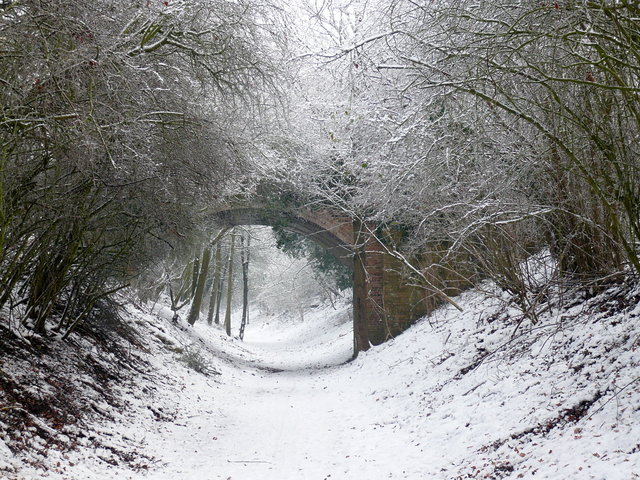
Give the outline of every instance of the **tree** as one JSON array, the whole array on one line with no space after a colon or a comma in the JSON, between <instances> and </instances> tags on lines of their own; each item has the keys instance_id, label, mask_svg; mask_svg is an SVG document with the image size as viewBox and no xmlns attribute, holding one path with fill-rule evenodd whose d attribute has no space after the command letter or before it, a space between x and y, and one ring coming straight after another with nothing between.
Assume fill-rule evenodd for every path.
<instances>
[{"instance_id":1,"label":"tree","mask_svg":"<svg viewBox=\"0 0 640 480\"><path fill-rule=\"evenodd\" d=\"M219 311L219 302L221 290L221 278L223 274L222 269L222 243L219 241L216 246L216 250L214 262L215 262L215 267L214 276L211 289L210 296L207 318L207 322L210 326L212 324L215 312ZM219 323L219 318L216 316L216 324Z\"/></svg>"},{"instance_id":2,"label":"tree","mask_svg":"<svg viewBox=\"0 0 640 480\"><path fill-rule=\"evenodd\" d=\"M294 155L314 160L286 163L284 177L306 193L307 203L335 208L370 226L393 254L430 289L424 272L431 268L456 271L459 276L474 280L489 276L513 294L526 312L548 288L523 262L534 253L542 265L545 250L551 252L558 267L546 280L566 285L595 286L631 268L638 271L638 156L636 134L638 127L638 8L634 2L518 2L506 4L484 1L421 2L392 0L370 7L369 2L325 2L310 16L314 30L325 39L321 49L300 55L297 124L310 131ZM326 72L320 83L314 75L318 66ZM328 81L335 87L326 93Z\"/></svg>"},{"instance_id":3,"label":"tree","mask_svg":"<svg viewBox=\"0 0 640 480\"><path fill-rule=\"evenodd\" d=\"M242 314L239 337L243 341L245 328L248 323L249 305L248 306L249 296L249 274L250 248L251 238L249 232L245 231L240 237L241 245L241 254L242 276L243 285L242 306Z\"/></svg>"},{"instance_id":4,"label":"tree","mask_svg":"<svg viewBox=\"0 0 640 480\"><path fill-rule=\"evenodd\" d=\"M200 269L197 275L197 279L195 282L195 289L193 296L192 303L188 318L188 322L190 325L194 325L199 316L202 305L202 302L204 294L206 281L208 277L209 266L211 259L211 248L207 246L203 249L202 258Z\"/></svg>"},{"instance_id":5,"label":"tree","mask_svg":"<svg viewBox=\"0 0 640 480\"><path fill-rule=\"evenodd\" d=\"M221 274L221 279L217 294L215 310L215 324L218 325L220 324L220 311L223 291L224 285L224 279L226 275L227 270L229 266L229 262L223 262Z\"/></svg>"},{"instance_id":6,"label":"tree","mask_svg":"<svg viewBox=\"0 0 640 480\"><path fill-rule=\"evenodd\" d=\"M0 73L2 110L0 122L0 304L26 305L27 320L37 331L44 332L48 317L59 307L63 313L58 327L71 329L89 315L95 303L109 300L117 290L136 280L146 268L161 270L161 258L184 248L201 228L201 206L215 195L238 190L250 146L235 127L242 117L258 118L270 102L266 97L276 93L272 55L274 44L265 40L273 34L268 4L193 0L132 4L110 1L63 0L54 4L33 1L5 3L0 12Z\"/></svg>"},{"instance_id":7,"label":"tree","mask_svg":"<svg viewBox=\"0 0 640 480\"><path fill-rule=\"evenodd\" d=\"M585 282L604 277L623 269L622 253L630 265L637 269L637 211L630 201L637 189L638 169L632 132L637 130L637 23L633 20L639 9L631 2L579 2L531 4L524 2L506 5L461 0L444 4L417 5L402 1L392 3L394 29L404 33L395 38L396 64L388 67L408 70L415 80L409 85L445 99L467 98L490 119L496 119L492 131L500 135L511 134L515 138L526 137L524 161L514 159L523 171L531 170L526 162L537 161L538 189L526 184L531 178L522 177L521 191L529 190L528 203L541 202L545 213L540 220L549 235L549 243L564 273ZM492 215L494 222L509 219L509 202L501 201Z\"/></svg>"},{"instance_id":8,"label":"tree","mask_svg":"<svg viewBox=\"0 0 640 480\"><path fill-rule=\"evenodd\" d=\"M309 263L317 281L333 291L346 289L352 287L351 271L332 254L321 247L312 241L298 234L289 232L283 228L277 227L273 228L277 248L294 258L306 258Z\"/></svg>"},{"instance_id":9,"label":"tree","mask_svg":"<svg viewBox=\"0 0 640 480\"><path fill-rule=\"evenodd\" d=\"M227 262L227 285L226 306L224 327L227 335L231 337L231 313L232 309L233 287L233 265L235 249L235 236L232 232L230 236L230 241L229 254Z\"/></svg>"}]
</instances>

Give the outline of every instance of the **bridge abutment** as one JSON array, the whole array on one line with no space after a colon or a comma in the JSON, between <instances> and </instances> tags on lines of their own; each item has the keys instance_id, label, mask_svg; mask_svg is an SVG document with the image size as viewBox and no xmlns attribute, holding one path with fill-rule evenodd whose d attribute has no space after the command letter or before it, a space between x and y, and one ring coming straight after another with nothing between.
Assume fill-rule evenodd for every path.
<instances>
[{"instance_id":1,"label":"bridge abutment","mask_svg":"<svg viewBox=\"0 0 640 480\"><path fill-rule=\"evenodd\" d=\"M354 268L353 283L354 307L353 311L355 352L364 351L373 345L378 345L403 332L417 319L428 313L432 308L424 289L411 284L403 273L402 262L388 253L384 246L374 233L373 226L354 221Z\"/></svg>"},{"instance_id":2,"label":"bridge abutment","mask_svg":"<svg viewBox=\"0 0 640 480\"><path fill-rule=\"evenodd\" d=\"M367 350L372 345L383 343L387 337L387 329L385 325L384 304L384 262L382 246L376 239L368 226L356 220L354 224L354 254L353 287L354 308L353 312L354 322L354 332L355 352Z\"/></svg>"}]
</instances>

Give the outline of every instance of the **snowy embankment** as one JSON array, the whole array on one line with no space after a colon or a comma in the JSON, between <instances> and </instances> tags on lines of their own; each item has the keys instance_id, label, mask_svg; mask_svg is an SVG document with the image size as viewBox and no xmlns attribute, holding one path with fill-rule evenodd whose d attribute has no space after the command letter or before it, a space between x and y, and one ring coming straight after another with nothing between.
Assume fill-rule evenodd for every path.
<instances>
[{"instance_id":1,"label":"snowy embankment","mask_svg":"<svg viewBox=\"0 0 640 480\"><path fill-rule=\"evenodd\" d=\"M640 477L640 290L615 289L603 296L557 311L551 309L534 327L525 321L516 329L517 312L505 307L504 299L486 296L478 291L467 292L458 299L465 313L445 307L397 338L348 362L352 343L348 304L342 304L338 309L316 308L301 322L283 323L274 318L258 318L248 327L245 342L225 337L218 328L173 326L165 309L154 314L130 307L129 319L146 340L130 352L147 362L115 385L117 401L96 406L108 411L85 427L72 424L40 427L53 429L57 442L19 450L15 437L0 439L0 470L8 479L146 479L156 480L219 479L228 480L369 479L404 478L417 480L530 478L628 480ZM5 374L19 376L19 365L8 360L1 366ZM89 355L107 358L95 349Z\"/></svg>"}]
</instances>

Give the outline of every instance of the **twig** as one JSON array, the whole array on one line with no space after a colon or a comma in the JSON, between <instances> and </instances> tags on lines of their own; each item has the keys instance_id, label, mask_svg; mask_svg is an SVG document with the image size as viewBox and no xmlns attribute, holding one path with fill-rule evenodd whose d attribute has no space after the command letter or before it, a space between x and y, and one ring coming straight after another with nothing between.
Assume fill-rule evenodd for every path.
<instances>
[{"instance_id":1,"label":"twig","mask_svg":"<svg viewBox=\"0 0 640 480\"><path fill-rule=\"evenodd\" d=\"M614 392L611 398L605 402L597 409L592 413L591 413L587 419L592 419L593 416L597 413L604 409L605 406L610 403L613 399L617 398L619 394L630 386L639 381L640 381L640 377L637 377L619 389L618 391Z\"/></svg>"},{"instance_id":2,"label":"twig","mask_svg":"<svg viewBox=\"0 0 640 480\"><path fill-rule=\"evenodd\" d=\"M471 393L481 386L486 383L486 380L482 382L473 387L461 395L464 396L465 396Z\"/></svg>"},{"instance_id":3,"label":"twig","mask_svg":"<svg viewBox=\"0 0 640 480\"><path fill-rule=\"evenodd\" d=\"M7 405L9 406L0 407L0 411L21 410L20 411L26 412L27 411L23 408L17 405Z\"/></svg>"},{"instance_id":4,"label":"twig","mask_svg":"<svg viewBox=\"0 0 640 480\"><path fill-rule=\"evenodd\" d=\"M272 462L259 460L236 460L234 461L227 459L227 462L230 463L242 463L261 464L272 464Z\"/></svg>"}]
</instances>

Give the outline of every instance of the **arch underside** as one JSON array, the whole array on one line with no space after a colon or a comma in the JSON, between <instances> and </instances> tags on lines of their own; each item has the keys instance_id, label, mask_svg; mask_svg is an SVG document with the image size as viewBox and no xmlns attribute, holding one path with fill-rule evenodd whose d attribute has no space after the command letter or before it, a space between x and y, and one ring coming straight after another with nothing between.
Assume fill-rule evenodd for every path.
<instances>
[{"instance_id":1,"label":"arch underside","mask_svg":"<svg viewBox=\"0 0 640 480\"><path fill-rule=\"evenodd\" d=\"M354 253L351 245L346 244L331 231L318 225L311 221L291 213L280 213L276 214L257 208L237 208L228 210L216 212L215 216L218 221L228 227L244 225L250 225L275 226L280 227L288 231L300 234L313 241L336 256L343 264L353 270L353 259Z\"/></svg>"}]
</instances>

